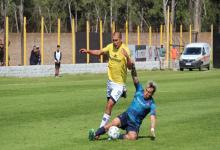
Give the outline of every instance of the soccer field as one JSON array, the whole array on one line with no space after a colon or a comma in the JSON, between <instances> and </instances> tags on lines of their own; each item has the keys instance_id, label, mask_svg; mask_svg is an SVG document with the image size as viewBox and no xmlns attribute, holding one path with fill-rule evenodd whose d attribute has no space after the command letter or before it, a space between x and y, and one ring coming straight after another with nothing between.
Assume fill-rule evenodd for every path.
<instances>
[{"instance_id":1,"label":"soccer field","mask_svg":"<svg viewBox=\"0 0 220 150\"><path fill-rule=\"evenodd\" d=\"M106 84L107 74L95 74L65 75L60 78L49 77L43 78L0 78L0 150L89 150L87 149L95 150L115 149L134 150L146 149L153 150L220 150L220 70L214 70L208 71L186 71L182 72L164 71L138 71L138 75L140 82L144 85L149 80L157 81L158 89L154 96L157 106L157 113L156 140L152 142L149 136L149 116L144 120L140 130L138 141L127 141L123 140L107 141L107 135L102 136L99 141L88 141L88 130L99 126L106 102ZM132 82L130 74L129 73L127 87L128 91L128 95L127 99L121 98L119 102L113 109L112 119L125 110L126 110L132 99L133 95L135 89Z\"/></svg>"}]
</instances>

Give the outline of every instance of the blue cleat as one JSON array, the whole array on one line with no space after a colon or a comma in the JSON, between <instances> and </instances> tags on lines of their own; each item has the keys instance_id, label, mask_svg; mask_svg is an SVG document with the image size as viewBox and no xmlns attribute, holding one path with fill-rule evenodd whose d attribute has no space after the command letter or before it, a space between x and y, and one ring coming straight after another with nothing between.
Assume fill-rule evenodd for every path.
<instances>
[{"instance_id":1,"label":"blue cleat","mask_svg":"<svg viewBox=\"0 0 220 150\"><path fill-rule=\"evenodd\" d=\"M90 129L89 132L88 140L89 139L91 141L95 140L95 130L94 129Z\"/></svg>"}]
</instances>

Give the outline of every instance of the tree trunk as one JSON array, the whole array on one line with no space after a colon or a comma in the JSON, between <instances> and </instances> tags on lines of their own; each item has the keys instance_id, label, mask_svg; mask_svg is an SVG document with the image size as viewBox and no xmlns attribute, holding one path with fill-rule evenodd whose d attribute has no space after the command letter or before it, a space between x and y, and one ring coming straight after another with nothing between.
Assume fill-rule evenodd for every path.
<instances>
[{"instance_id":1,"label":"tree trunk","mask_svg":"<svg viewBox=\"0 0 220 150\"><path fill-rule=\"evenodd\" d=\"M72 19L71 6L71 2L72 1L68 2L69 15L69 17L71 26L72 28Z\"/></svg>"},{"instance_id":2,"label":"tree trunk","mask_svg":"<svg viewBox=\"0 0 220 150\"><path fill-rule=\"evenodd\" d=\"M164 21L164 22L167 27L167 10L166 5L167 7L167 1L169 0L165 1L167 0L163 0L163 7Z\"/></svg>"},{"instance_id":3,"label":"tree trunk","mask_svg":"<svg viewBox=\"0 0 220 150\"><path fill-rule=\"evenodd\" d=\"M194 19L193 15L193 11L194 9L193 8L193 4L192 0L189 0L189 5L190 19L190 24L194 23L193 22L193 17Z\"/></svg>"},{"instance_id":4,"label":"tree trunk","mask_svg":"<svg viewBox=\"0 0 220 150\"><path fill-rule=\"evenodd\" d=\"M129 0L127 0L126 7L126 20L130 19L129 18Z\"/></svg>"},{"instance_id":5,"label":"tree trunk","mask_svg":"<svg viewBox=\"0 0 220 150\"><path fill-rule=\"evenodd\" d=\"M140 30L142 33L143 29L143 15L144 11L143 13L143 8L141 8L141 19Z\"/></svg>"},{"instance_id":6,"label":"tree trunk","mask_svg":"<svg viewBox=\"0 0 220 150\"><path fill-rule=\"evenodd\" d=\"M0 18L4 18L4 9L5 5L4 7L5 3L4 1L6 0L3 0L1 4L0 2L1 6L0 4ZM3 23L4 25L4 20L0 20L3 22L0 22L0 32L4 29L1 29L2 25ZM4 28L4 27L3 26L3 28Z\"/></svg>"},{"instance_id":7,"label":"tree trunk","mask_svg":"<svg viewBox=\"0 0 220 150\"><path fill-rule=\"evenodd\" d=\"M195 6L194 21L194 29L196 32L200 32L201 30L201 8L202 4L201 6L201 0L195 0Z\"/></svg>"},{"instance_id":8,"label":"tree trunk","mask_svg":"<svg viewBox=\"0 0 220 150\"><path fill-rule=\"evenodd\" d=\"M175 14L175 0L172 0L171 13L171 22L173 28L175 24L174 20ZM175 31L174 29L173 31Z\"/></svg>"},{"instance_id":9,"label":"tree trunk","mask_svg":"<svg viewBox=\"0 0 220 150\"><path fill-rule=\"evenodd\" d=\"M129 13L128 24L129 27L128 28L130 32L133 32L133 28L131 16Z\"/></svg>"},{"instance_id":10,"label":"tree trunk","mask_svg":"<svg viewBox=\"0 0 220 150\"><path fill-rule=\"evenodd\" d=\"M19 8L20 12L19 10L20 22L20 26L21 30L20 28L21 34L21 65L24 65L24 41L23 34L24 36L23 29L24 26L23 21L23 1L25 0L20 0L20 10Z\"/></svg>"},{"instance_id":11,"label":"tree trunk","mask_svg":"<svg viewBox=\"0 0 220 150\"><path fill-rule=\"evenodd\" d=\"M110 26L112 27L113 13L112 14L113 9L112 11L113 7L113 0L110 0Z\"/></svg>"},{"instance_id":12,"label":"tree trunk","mask_svg":"<svg viewBox=\"0 0 220 150\"><path fill-rule=\"evenodd\" d=\"M6 54L5 56L6 53L5 44L7 44L6 41L6 18L7 8L5 0L3 0L3 1L2 5L3 3L2 15L4 17L1 17L5 19L3 19L4 29L4 62L7 62L6 61ZM6 63L3 64L5 65Z\"/></svg>"},{"instance_id":13,"label":"tree trunk","mask_svg":"<svg viewBox=\"0 0 220 150\"><path fill-rule=\"evenodd\" d=\"M75 32L77 32L78 28L78 16L76 6L75 8Z\"/></svg>"},{"instance_id":14,"label":"tree trunk","mask_svg":"<svg viewBox=\"0 0 220 150\"><path fill-rule=\"evenodd\" d=\"M42 10L41 12L41 7L39 5L39 14L41 18L42 16L42 12L41 14ZM46 25L44 21L44 27L47 34L48 32L48 30Z\"/></svg>"},{"instance_id":15,"label":"tree trunk","mask_svg":"<svg viewBox=\"0 0 220 150\"><path fill-rule=\"evenodd\" d=\"M105 32L105 28L106 22L107 13L105 9L105 13L103 23L103 27L102 31Z\"/></svg>"},{"instance_id":16,"label":"tree trunk","mask_svg":"<svg viewBox=\"0 0 220 150\"><path fill-rule=\"evenodd\" d=\"M15 6L14 11L15 20L17 32L17 33L21 32L19 30L18 21L17 14L17 10Z\"/></svg>"},{"instance_id":17,"label":"tree trunk","mask_svg":"<svg viewBox=\"0 0 220 150\"><path fill-rule=\"evenodd\" d=\"M51 17L51 16L49 8L47 8L49 21L49 32L50 34L52 30Z\"/></svg>"},{"instance_id":18,"label":"tree trunk","mask_svg":"<svg viewBox=\"0 0 220 150\"><path fill-rule=\"evenodd\" d=\"M98 32L98 27L100 18L99 13L99 8L96 8L99 6L95 5L96 15L97 13L96 19L96 23L95 32Z\"/></svg>"}]
</instances>

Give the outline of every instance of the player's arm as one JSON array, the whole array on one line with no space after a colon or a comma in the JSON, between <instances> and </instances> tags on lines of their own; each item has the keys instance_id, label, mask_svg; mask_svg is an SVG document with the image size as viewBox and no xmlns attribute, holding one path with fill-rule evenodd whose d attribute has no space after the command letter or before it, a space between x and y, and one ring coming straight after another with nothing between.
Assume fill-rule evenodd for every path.
<instances>
[{"instance_id":1,"label":"player's arm","mask_svg":"<svg viewBox=\"0 0 220 150\"><path fill-rule=\"evenodd\" d=\"M151 104L150 108L151 106L150 115L150 122L151 120L150 127L150 132L153 139L156 137L155 133L156 119L156 106L153 102L153 104Z\"/></svg>"},{"instance_id":2,"label":"player's arm","mask_svg":"<svg viewBox=\"0 0 220 150\"><path fill-rule=\"evenodd\" d=\"M154 139L156 137L155 132L156 118L156 116L155 115L151 115L150 118L151 121L150 128L151 135Z\"/></svg>"},{"instance_id":3,"label":"player's arm","mask_svg":"<svg viewBox=\"0 0 220 150\"><path fill-rule=\"evenodd\" d=\"M105 53L101 50L88 50L83 48L79 50L81 51L79 52L89 54L97 56L103 55Z\"/></svg>"},{"instance_id":4,"label":"player's arm","mask_svg":"<svg viewBox=\"0 0 220 150\"><path fill-rule=\"evenodd\" d=\"M132 67L132 61L130 57L125 49L122 49L122 54L126 57L127 63L127 67L130 71Z\"/></svg>"},{"instance_id":5,"label":"player's arm","mask_svg":"<svg viewBox=\"0 0 220 150\"><path fill-rule=\"evenodd\" d=\"M133 81L133 82L136 88L136 85L138 85L139 81L137 77L137 72L136 71L135 64L133 63L131 63L131 74Z\"/></svg>"}]
</instances>

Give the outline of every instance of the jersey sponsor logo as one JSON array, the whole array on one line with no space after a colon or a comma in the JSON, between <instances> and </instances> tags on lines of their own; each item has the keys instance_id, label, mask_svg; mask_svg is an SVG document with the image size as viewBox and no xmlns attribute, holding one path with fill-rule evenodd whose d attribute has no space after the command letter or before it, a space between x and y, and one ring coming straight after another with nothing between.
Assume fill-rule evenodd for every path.
<instances>
[{"instance_id":1,"label":"jersey sponsor logo","mask_svg":"<svg viewBox=\"0 0 220 150\"><path fill-rule=\"evenodd\" d=\"M120 64L121 60L110 56L109 58L113 61L119 62Z\"/></svg>"},{"instance_id":2,"label":"jersey sponsor logo","mask_svg":"<svg viewBox=\"0 0 220 150\"><path fill-rule=\"evenodd\" d=\"M141 98L137 98L137 102L139 103L136 103L145 108L147 108L145 107L149 105L146 105L146 104Z\"/></svg>"}]
</instances>

